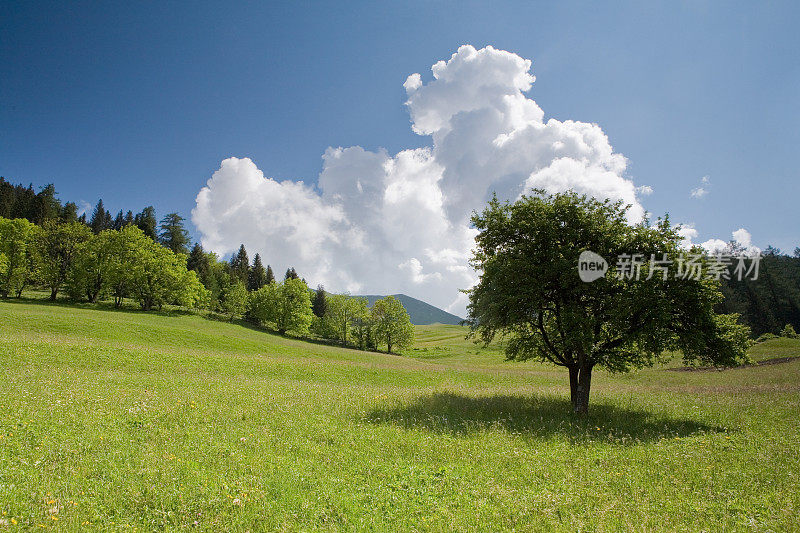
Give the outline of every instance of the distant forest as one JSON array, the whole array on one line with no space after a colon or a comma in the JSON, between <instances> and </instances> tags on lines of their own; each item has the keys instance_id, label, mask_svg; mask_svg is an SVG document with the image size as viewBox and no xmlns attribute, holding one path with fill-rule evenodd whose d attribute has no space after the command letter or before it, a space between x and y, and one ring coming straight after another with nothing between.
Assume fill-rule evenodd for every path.
<instances>
[{"instance_id":1,"label":"distant forest","mask_svg":"<svg viewBox=\"0 0 800 533\"><path fill-rule=\"evenodd\" d=\"M737 313L741 315L740 321L750 326L753 335L758 336L765 333L777 334L789 323L796 330L800 329L800 249L796 248L793 256L783 255L780 250L769 246L765 251L760 263L758 280L745 279L740 281L734 279L723 280L722 291L724 298L717 311L724 313Z\"/></svg>"},{"instance_id":2,"label":"distant forest","mask_svg":"<svg viewBox=\"0 0 800 533\"><path fill-rule=\"evenodd\" d=\"M129 226L136 226L149 238L176 253L188 255L187 268L196 272L200 281L209 292L211 308L223 309L225 302L225 293L229 290L231 278L237 279L251 291L275 280L270 266L264 267L258 254L251 266L243 245L229 262L217 262L215 255L205 252L198 243L190 251L188 234L182 224L184 219L176 213L169 213L159 221L152 206L147 206L138 212L121 210L114 215L99 200L91 213L79 213L79 207L73 202L61 203L52 184L44 186L37 193L32 186L15 185L0 176L0 219L25 219L39 226L52 222L63 223L77 222L87 225L95 235L107 229L120 230ZM791 256L770 245L764 252L757 280L723 280L722 289L724 299L718 306L718 312L740 314L740 320L751 327L754 336L766 333L778 334L787 323L800 331L800 247L795 248ZM298 278L297 273L291 268L286 274L285 279Z\"/></svg>"}]
</instances>

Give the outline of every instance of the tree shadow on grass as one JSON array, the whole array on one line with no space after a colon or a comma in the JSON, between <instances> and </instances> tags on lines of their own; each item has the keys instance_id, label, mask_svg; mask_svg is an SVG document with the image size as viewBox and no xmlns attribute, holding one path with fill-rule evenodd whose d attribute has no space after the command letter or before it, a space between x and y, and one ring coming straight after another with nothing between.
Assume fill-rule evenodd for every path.
<instances>
[{"instance_id":1,"label":"tree shadow on grass","mask_svg":"<svg viewBox=\"0 0 800 533\"><path fill-rule=\"evenodd\" d=\"M726 428L711 426L695 420L671 418L648 412L599 403L590 404L589 413L585 418L573 415L569 400L550 397L499 395L475 397L452 393L437 393L418 397L409 404L374 410L367 415L367 420L375 424L390 424L409 429L421 429L433 432L461 436L488 431L500 431L536 439L546 439L557 435L574 443L602 442L622 445L634 445L658 440L688 437L699 434L725 432Z\"/></svg>"},{"instance_id":2,"label":"tree shadow on grass","mask_svg":"<svg viewBox=\"0 0 800 533\"><path fill-rule=\"evenodd\" d=\"M369 349L361 349L357 345L350 343L344 343L338 340L321 338L322 337L297 335L289 333L282 334L275 330L243 318L239 318L232 320L227 316L217 313L213 314L209 313L204 317L210 320L233 324L240 326L247 329L261 333L265 333L287 339L302 341L308 343L352 350L361 352L378 353L388 355L401 355L396 353L389 353L384 351Z\"/></svg>"},{"instance_id":3,"label":"tree shadow on grass","mask_svg":"<svg viewBox=\"0 0 800 533\"><path fill-rule=\"evenodd\" d=\"M21 298L12 298L0 299L0 302L24 304L32 304L41 306L104 311L108 311L116 313L133 314L142 314L171 317L193 315L202 316L199 312L191 309L170 305L162 307L161 309L155 308L148 310L144 310L133 300L129 299L124 302L121 307L116 307L112 301L108 300L102 300L94 302L81 301L77 301L62 297L55 300L51 300L43 297L32 297L23 295Z\"/></svg>"}]
</instances>

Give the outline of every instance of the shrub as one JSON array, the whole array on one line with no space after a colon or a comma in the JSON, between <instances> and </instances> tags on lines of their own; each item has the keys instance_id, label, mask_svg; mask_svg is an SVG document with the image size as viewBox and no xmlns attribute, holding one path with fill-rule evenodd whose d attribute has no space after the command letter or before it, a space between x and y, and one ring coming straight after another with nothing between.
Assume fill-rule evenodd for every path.
<instances>
[{"instance_id":1,"label":"shrub","mask_svg":"<svg viewBox=\"0 0 800 533\"><path fill-rule=\"evenodd\" d=\"M770 333L764 333L757 338L755 342L758 343L765 342L765 341L773 339L778 338L778 336L774 334Z\"/></svg>"}]
</instances>

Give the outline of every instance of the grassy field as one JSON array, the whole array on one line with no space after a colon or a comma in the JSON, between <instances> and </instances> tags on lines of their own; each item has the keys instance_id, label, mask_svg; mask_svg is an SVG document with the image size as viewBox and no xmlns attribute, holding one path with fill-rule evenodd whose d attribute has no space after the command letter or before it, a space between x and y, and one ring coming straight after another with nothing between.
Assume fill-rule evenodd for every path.
<instances>
[{"instance_id":1,"label":"grassy field","mask_svg":"<svg viewBox=\"0 0 800 533\"><path fill-rule=\"evenodd\" d=\"M657 368L619 376L596 372L589 418L576 420L569 413L567 377L562 370L534 363L505 362L498 346L481 349L463 339L464 329L457 326L420 326L416 346L403 356L360 352L288 339L248 328L187 314L164 315L76 307L31 301L0 301L0 512L0 529L176 530L194 527L207 531L310 530L429 530L688 531L749 530L800 530L800 360L724 371L678 372ZM777 339L754 347L754 360L800 355L800 341Z\"/></svg>"}]
</instances>

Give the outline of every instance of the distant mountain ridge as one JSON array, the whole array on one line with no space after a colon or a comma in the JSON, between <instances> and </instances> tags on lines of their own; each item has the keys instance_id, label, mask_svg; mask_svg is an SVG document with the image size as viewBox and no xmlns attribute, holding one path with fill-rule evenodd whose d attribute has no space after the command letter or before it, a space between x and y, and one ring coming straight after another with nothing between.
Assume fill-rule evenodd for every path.
<instances>
[{"instance_id":1,"label":"distant mountain ridge","mask_svg":"<svg viewBox=\"0 0 800 533\"><path fill-rule=\"evenodd\" d=\"M463 319L425 302L403 294L394 294L393 296L400 301L408 313L412 324L417 325L425 325L437 323L455 325L459 324ZM386 297L382 295L356 295L359 297L366 298L371 306L379 299Z\"/></svg>"}]
</instances>

